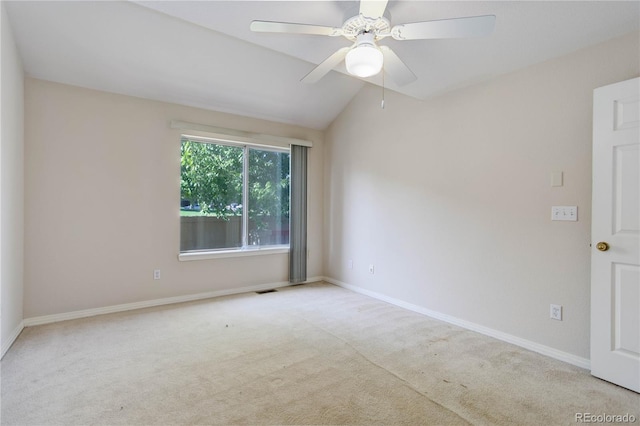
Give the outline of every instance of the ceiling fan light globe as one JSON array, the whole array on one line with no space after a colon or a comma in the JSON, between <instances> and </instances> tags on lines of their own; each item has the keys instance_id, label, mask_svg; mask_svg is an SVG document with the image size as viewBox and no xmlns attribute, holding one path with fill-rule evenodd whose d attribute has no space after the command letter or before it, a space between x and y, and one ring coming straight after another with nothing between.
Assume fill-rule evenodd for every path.
<instances>
[{"instance_id":1,"label":"ceiling fan light globe","mask_svg":"<svg viewBox=\"0 0 640 426\"><path fill-rule=\"evenodd\" d=\"M347 70L350 74L363 78L369 77L377 74L381 71L383 63L383 54L375 45L362 44L350 50L346 55L345 62Z\"/></svg>"}]
</instances>

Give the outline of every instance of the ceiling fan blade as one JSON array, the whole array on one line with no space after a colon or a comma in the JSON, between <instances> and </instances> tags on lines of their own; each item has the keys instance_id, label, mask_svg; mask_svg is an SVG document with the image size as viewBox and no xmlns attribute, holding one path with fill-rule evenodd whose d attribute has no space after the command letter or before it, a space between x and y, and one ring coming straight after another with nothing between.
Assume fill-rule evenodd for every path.
<instances>
[{"instance_id":1,"label":"ceiling fan blade","mask_svg":"<svg viewBox=\"0 0 640 426\"><path fill-rule=\"evenodd\" d=\"M347 53L352 47L345 47L340 49L327 58L303 78L301 81L305 83L314 83L318 81L323 77L342 61L343 61Z\"/></svg>"},{"instance_id":2,"label":"ceiling fan blade","mask_svg":"<svg viewBox=\"0 0 640 426\"><path fill-rule=\"evenodd\" d=\"M392 28L391 33L392 37L397 40L434 39L453 38L478 37L488 35L492 32L495 24L496 17L492 15L450 19L420 22L396 25Z\"/></svg>"},{"instance_id":3,"label":"ceiling fan blade","mask_svg":"<svg viewBox=\"0 0 640 426\"><path fill-rule=\"evenodd\" d=\"M417 80L416 76L401 59L397 56L393 50L386 46L380 46L380 50L382 51L384 60L384 71L387 72L398 86L403 86Z\"/></svg>"},{"instance_id":4,"label":"ceiling fan blade","mask_svg":"<svg viewBox=\"0 0 640 426\"><path fill-rule=\"evenodd\" d=\"M361 0L360 5L359 13L364 16L368 18L375 19L382 17L385 11L388 1L389 0Z\"/></svg>"},{"instance_id":5,"label":"ceiling fan blade","mask_svg":"<svg viewBox=\"0 0 640 426\"><path fill-rule=\"evenodd\" d=\"M253 20L250 26L251 31L258 32L286 33L301 34L318 35L337 36L342 35L342 29L338 28L314 25L282 22L265 21Z\"/></svg>"}]
</instances>

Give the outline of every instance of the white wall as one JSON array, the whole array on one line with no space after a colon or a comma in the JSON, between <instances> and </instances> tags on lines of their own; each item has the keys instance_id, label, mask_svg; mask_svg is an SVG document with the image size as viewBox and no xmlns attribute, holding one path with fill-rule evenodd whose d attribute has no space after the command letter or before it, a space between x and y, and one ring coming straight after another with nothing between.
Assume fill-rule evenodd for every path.
<instances>
[{"instance_id":1,"label":"white wall","mask_svg":"<svg viewBox=\"0 0 640 426\"><path fill-rule=\"evenodd\" d=\"M424 102L387 92L385 109L380 109L380 88L366 87L327 130L325 143L325 274L333 280L517 337L586 359L589 355L592 89L639 75L639 33L630 35ZM550 210L552 205L578 205L579 222L550 222ZM549 303L564 305L564 320L560 322L549 319ZM564 171L564 187L550 187L551 171ZM375 275L368 274L368 264L375 264Z\"/></svg>"},{"instance_id":2,"label":"white wall","mask_svg":"<svg viewBox=\"0 0 640 426\"><path fill-rule=\"evenodd\" d=\"M25 90L26 127L25 131L26 181L25 238L26 252L24 316L29 318L164 298L242 288L250 286L288 281L288 258L286 254L179 262L179 185L180 131L169 127L170 120L176 120L308 140L314 144L309 157L309 231L310 253L308 277L320 276L322 272L323 132L298 127L91 90L27 78ZM162 280L153 281L153 269L161 269Z\"/></svg>"},{"instance_id":3,"label":"white wall","mask_svg":"<svg viewBox=\"0 0 640 426\"><path fill-rule=\"evenodd\" d=\"M0 113L0 233L1 237L0 254L0 330L1 354L4 354L22 328L23 310L23 221L24 189L23 166L24 144L23 132L24 124L24 105L23 101L24 81L22 64L17 51L4 3L0 3L1 28Z\"/></svg>"}]
</instances>

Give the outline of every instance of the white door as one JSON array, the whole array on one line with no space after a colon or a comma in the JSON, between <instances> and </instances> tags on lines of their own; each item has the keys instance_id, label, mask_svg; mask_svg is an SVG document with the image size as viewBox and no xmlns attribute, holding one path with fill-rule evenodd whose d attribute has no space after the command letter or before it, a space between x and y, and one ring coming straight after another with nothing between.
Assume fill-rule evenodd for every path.
<instances>
[{"instance_id":1,"label":"white door","mask_svg":"<svg viewBox=\"0 0 640 426\"><path fill-rule=\"evenodd\" d=\"M600 88L594 90L593 144L592 245L591 270L591 372L595 376L640 393L640 156L640 77Z\"/></svg>"}]
</instances>

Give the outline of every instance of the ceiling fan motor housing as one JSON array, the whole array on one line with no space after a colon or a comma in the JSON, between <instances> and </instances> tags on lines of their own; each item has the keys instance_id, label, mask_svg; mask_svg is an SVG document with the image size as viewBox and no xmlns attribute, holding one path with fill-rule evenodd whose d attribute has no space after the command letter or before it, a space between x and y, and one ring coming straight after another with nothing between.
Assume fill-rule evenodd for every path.
<instances>
[{"instance_id":1,"label":"ceiling fan motor housing","mask_svg":"<svg viewBox=\"0 0 640 426\"><path fill-rule=\"evenodd\" d=\"M352 41L356 41L359 35L363 33L374 33L376 40L380 34L389 34L391 30L390 20L385 17L380 17L376 19L368 18L360 14L359 15L353 16L345 21L342 27L342 35L346 38Z\"/></svg>"}]
</instances>

